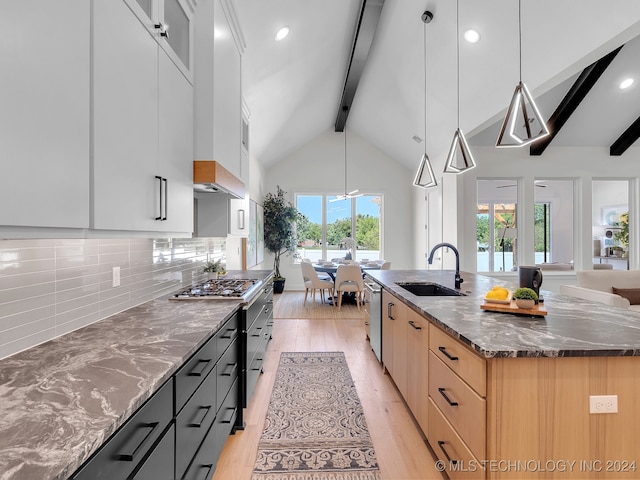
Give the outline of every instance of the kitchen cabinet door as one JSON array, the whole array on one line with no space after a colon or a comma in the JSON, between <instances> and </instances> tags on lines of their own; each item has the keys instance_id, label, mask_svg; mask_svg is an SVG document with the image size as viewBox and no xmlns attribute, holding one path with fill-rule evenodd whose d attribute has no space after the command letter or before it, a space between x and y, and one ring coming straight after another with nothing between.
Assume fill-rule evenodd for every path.
<instances>
[{"instance_id":1,"label":"kitchen cabinet door","mask_svg":"<svg viewBox=\"0 0 640 480\"><path fill-rule=\"evenodd\" d=\"M89 146L90 32L90 2L31 0L32 1L1 1L0 27L3 34L0 50L2 61L0 80L0 154L3 170L0 180L0 225L39 227L88 228L89 224Z\"/></svg>"},{"instance_id":2,"label":"kitchen cabinet door","mask_svg":"<svg viewBox=\"0 0 640 480\"><path fill-rule=\"evenodd\" d=\"M393 315L393 307L400 302L383 289L382 298L382 361L384 366L389 373L392 374L393 368L393 349L394 345L393 338L395 319Z\"/></svg>"},{"instance_id":3,"label":"kitchen cabinet door","mask_svg":"<svg viewBox=\"0 0 640 480\"><path fill-rule=\"evenodd\" d=\"M134 230L152 231L158 228L155 219L158 209L158 181L155 177L158 163L158 47L157 43L123 1L105 0L95 0L94 5L94 132L92 189L94 196L92 229Z\"/></svg>"}]
</instances>

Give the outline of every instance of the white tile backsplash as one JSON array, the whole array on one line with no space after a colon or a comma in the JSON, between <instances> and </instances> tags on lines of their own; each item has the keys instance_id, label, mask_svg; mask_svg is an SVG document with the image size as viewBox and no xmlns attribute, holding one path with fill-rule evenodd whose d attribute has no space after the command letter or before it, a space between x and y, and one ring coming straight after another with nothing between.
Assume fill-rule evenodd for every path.
<instances>
[{"instance_id":1,"label":"white tile backsplash","mask_svg":"<svg viewBox=\"0 0 640 480\"><path fill-rule=\"evenodd\" d=\"M201 269L209 258L214 259L224 256L225 238L170 239L166 238L147 239L143 238L126 239L106 238L102 239L64 239L0 240L0 358L6 357L145 302L171 293L185 285L206 279ZM112 267L120 267L121 283L119 287L112 287Z\"/></svg>"}]
</instances>

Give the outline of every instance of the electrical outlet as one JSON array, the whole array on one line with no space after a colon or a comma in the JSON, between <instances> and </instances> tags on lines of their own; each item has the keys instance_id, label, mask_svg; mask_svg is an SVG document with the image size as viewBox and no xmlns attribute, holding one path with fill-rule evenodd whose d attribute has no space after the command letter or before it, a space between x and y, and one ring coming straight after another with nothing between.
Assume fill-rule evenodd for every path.
<instances>
[{"instance_id":1,"label":"electrical outlet","mask_svg":"<svg viewBox=\"0 0 640 480\"><path fill-rule=\"evenodd\" d=\"M590 413L596 414L605 413L618 413L618 399L617 395L592 395L589 397L590 403Z\"/></svg>"},{"instance_id":2,"label":"electrical outlet","mask_svg":"<svg viewBox=\"0 0 640 480\"><path fill-rule=\"evenodd\" d=\"M112 272L112 287L116 287L120 286L120 268L119 266L117 267L113 267Z\"/></svg>"}]
</instances>

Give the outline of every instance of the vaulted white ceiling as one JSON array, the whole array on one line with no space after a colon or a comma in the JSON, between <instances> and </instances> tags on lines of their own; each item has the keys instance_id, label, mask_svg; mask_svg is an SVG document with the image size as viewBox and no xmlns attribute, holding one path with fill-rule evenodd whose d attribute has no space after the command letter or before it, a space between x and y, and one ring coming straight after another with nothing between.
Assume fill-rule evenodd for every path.
<instances>
[{"instance_id":1,"label":"vaulted white ceiling","mask_svg":"<svg viewBox=\"0 0 640 480\"><path fill-rule=\"evenodd\" d=\"M425 9L434 13L434 19L427 27L427 152L434 159L445 155L458 122L468 138L478 134L474 143L488 143L509 102L519 78L518 31L518 2L514 0L460 0L457 22L455 0L386 0L367 62L346 126L410 169L416 167L425 147L411 139L415 135L424 138L424 25L420 17ZM361 0L232 0L247 44L243 59L243 95L251 114L251 152L264 166L273 164L335 125ZM522 76L547 119L578 73L603 55L640 34L640 0L614 0L605 6L596 0L522 0ZM608 145L612 135L621 133L640 113L640 44L623 50L552 145ZM460 101L458 106L456 38L457 25L461 35L468 27L480 31L481 41L472 45L461 39L459 45ZM598 137L585 128L600 114L614 115L620 125L604 122L611 131ZM636 83L622 97L616 83L625 74L636 77ZM285 24L292 29L288 37L280 42L273 41L276 30Z\"/></svg>"}]
</instances>

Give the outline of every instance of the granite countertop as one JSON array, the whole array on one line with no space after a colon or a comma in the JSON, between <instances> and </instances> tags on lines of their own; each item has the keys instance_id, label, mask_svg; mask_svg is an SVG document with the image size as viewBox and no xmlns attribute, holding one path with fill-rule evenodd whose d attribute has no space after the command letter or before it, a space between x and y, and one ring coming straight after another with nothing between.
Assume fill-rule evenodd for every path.
<instances>
[{"instance_id":1,"label":"granite countertop","mask_svg":"<svg viewBox=\"0 0 640 480\"><path fill-rule=\"evenodd\" d=\"M485 293L495 285L501 285L513 290L518 286L489 277L460 272L464 280L460 290L467 296L416 296L396 284L396 282L433 282L454 289L454 271L391 270L381 271L369 270L366 274L409 305L420 311L435 324L441 327L485 357L567 357L590 356L640 356L640 313L542 290L547 316L535 317L481 310Z\"/></svg>"},{"instance_id":2,"label":"granite countertop","mask_svg":"<svg viewBox=\"0 0 640 480\"><path fill-rule=\"evenodd\" d=\"M242 300L169 301L166 296L130 309L0 361L0 480L66 479L174 373L212 335L244 304ZM272 271L230 271L226 278L256 278L263 281L270 276Z\"/></svg>"}]
</instances>

